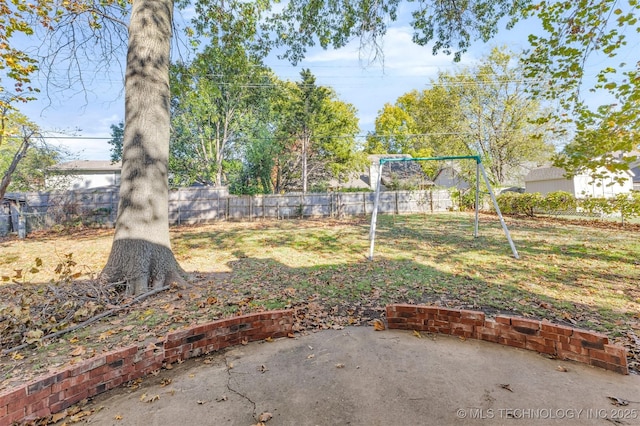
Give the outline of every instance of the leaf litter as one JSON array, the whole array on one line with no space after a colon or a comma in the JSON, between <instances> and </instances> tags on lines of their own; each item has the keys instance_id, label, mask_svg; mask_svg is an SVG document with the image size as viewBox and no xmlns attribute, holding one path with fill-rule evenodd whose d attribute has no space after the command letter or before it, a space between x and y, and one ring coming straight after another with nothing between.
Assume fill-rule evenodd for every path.
<instances>
[{"instance_id":1,"label":"leaf litter","mask_svg":"<svg viewBox=\"0 0 640 426\"><path fill-rule=\"evenodd\" d=\"M486 257L485 252L502 252L504 242L498 226L482 232L491 235L478 245L455 228L445 236L438 230L457 218L430 215L428 221L417 215L394 229L401 250L380 242L381 251L374 263L362 258L368 242L361 235L368 225L365 220L331 221L285 221L244 224L229 223L173 229L176 256L184 265L197 257L196 241L221 241L219 235L230 235L223 245L213 246L215 261L209 251L197 267L214 272L195 272L188 288L174 286L78 330L46 341L42 338L131 301L114 286L103 286L94 279L76 276L80 259L68 255L56 281L37 284L33 278L45 273L47 262L41 254L31 267L17 264L8 276L13 280L0 285L0 342L3 350L26 344L25 348L5 354L0 359L0 390L26 382L36 376L134 342L143 347L170 330L232 316L274 309L294 310L293 334L340 328L351 325L372 326L374 330L384 330L384 307L389 303L423 303L446 307L483 310L489 316L500 313L543 319L605 332L628 349L630 370L640 371L640 294L632 284L639 269L627 259L640 257L640 245L628 243L617 231L601 227L590 233L590 242L570 243L556 222L527 219L508 224L524 246L521 264L505 262L502 255L496 258ZM626 304L602 310L601 293L609 291ZM553 251L553 235L544 230L551 228L562 236L564 250ZM328 247L315 243L328 234L339 243ZM539 254L526 248L527 244L548 250ZM261 242L251 249L256 234L262 235ZM269 258L259 256L267 246L271 250ZM230 254L242 246L244 257ZM430 252L423 251L425 241L429 241ZM82 235L92 242L90 232ZM466 241L464 251L460 246L461 240ZM280 244L286 234L288 244ZM630 229L631 239L638 232Z\"/></svg>"}]
</instances>

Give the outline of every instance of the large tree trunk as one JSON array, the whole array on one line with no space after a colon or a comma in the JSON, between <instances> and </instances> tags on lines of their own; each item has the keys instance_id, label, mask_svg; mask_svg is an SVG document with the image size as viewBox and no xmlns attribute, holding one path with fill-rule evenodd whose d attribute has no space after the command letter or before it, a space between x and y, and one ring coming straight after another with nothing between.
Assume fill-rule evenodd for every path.
<instances>
[{"instance_id":1,"label":"large tree trunk","mask_svg":"<svg viewBox=\"0 0 640 426\"><path fill-rule=\"evenodd\" d=\"M103 278L112 281L126 281L128 294L142 294L150 288L158 289L180 280L184 273L175 259L170 246L168 216L168 163L170 130L169 89L169 68L173 5L173 0L137 0L133 2L130 22L125 87L125 122L122 173L118 211L114 240L107 264L102 272Z\"/></svg>"}]
</instances>

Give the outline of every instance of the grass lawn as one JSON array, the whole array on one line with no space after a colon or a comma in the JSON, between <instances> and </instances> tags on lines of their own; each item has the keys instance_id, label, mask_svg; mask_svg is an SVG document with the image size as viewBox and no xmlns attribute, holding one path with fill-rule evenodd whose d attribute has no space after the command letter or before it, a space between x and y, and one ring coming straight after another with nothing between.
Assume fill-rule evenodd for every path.
<instances>
[{"instance_id":1,"label":"grass lawn","mask_svg":"<svg viewBox=\"0 0 640 426\"><path fill-rule=\"evenodd\" d=\"M32 340L32 345L0 357L0 389L11 386L50 369L120 345L150 341L169 330L224 317L266 309L296 308L297 329L319 329L364 324L382 315L385 304L393 302L421 303L486 311L489 316L498 313L542 319L606 333L614 341L630 349L629 362L632 371L640 368L640 227L553 219L505 218L521 259L513 259L511 250L496 216L481 215L479 238L473 238L473 214L456 213L420 215L379 217L374 261L368 260L369 219L229 222L171 228L173 250L184 269L191 273L192 283L186 288L176 287L135 304L89 326L43 342L39 338L127 302L121 294L101 287L92 279L107 261L113 230L81 230L64 234L47 233L30 235L26 240L0 239L0 274L6 280L0 286L0 338L4 350Z\"/></svg>"}]
</instances>

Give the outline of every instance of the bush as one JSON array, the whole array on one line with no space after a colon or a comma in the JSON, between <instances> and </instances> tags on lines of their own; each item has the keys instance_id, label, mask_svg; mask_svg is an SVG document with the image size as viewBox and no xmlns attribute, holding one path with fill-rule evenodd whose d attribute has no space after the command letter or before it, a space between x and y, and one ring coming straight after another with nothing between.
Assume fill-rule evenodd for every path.
<instances>
[{"instance_id":1,"label":"bush","mask_svg":"<svg viewBox=\"0 0 640 426\"><path fill-rule=\"evenodd\" d=\"M620 214L623 223L631 218L640 217L640 192L633 192L629 194L619 194L613 198L588 198L577 200L568 192L558 191L547 194L544 198L540 193L525 193L505 192L497 197L498 206L503 214L525 215L533 217L536 211L551 212L573 211L577 209L592 214L607 215Z\"/></svg>"},{"instance_id":2,"label":"bush","mask_svg":"<svg viewBox=\"0 0 640 426\"><path fill-rule=\"evenodd\" d=\"M554 191L556 192L551 192L545 195L539 207L542 210L548 212L574 211L577 205L576 198L571 194L565 191Z\"/></svg>"},{"instance_id":3,"label":"bush","mask_svg":"<svg viewBox=\"0 0 640 426\"><path fill-rule=\"evenodd\" d=\"M502 213L507 214L518 214L533 217L536 209L539 209L543 199L540 193L527 193L505 192L497 197L496 200Z\"/></svg>"}]
</instances>

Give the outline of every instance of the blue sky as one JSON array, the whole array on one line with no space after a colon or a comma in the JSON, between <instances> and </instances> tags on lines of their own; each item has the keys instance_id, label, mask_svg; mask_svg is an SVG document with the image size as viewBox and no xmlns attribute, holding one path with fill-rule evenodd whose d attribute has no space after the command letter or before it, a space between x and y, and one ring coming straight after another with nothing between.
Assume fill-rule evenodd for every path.
<instances>
[{"instance_id":1,"label":"blue sky","mask_svg":"<svg viewBox=\"0 0 640 426\"><path fill-rule=\"evenodd\" d=\"M423 90L439 71L453 72L460 67L474 64L494 46L505 46L517 52L527 47L527 35L536 30L535 24L524 22L518 24L513 31L501 30L497 36L487 44L477 43L464 55L460 63L453 63L453 57L442 54L433 56L431 46L420 47L411 42L412 29L408 25L396 24L390 27L383 41L384 63L378 62L368 64L356 41L339 50L312 50L304 61L294 67L284 61L271 60L268 64L280 78L298 81L301 68L309 68L316 77L318 84L333 87L341 100L352 104L357 108L362 135L372 130L376 115L385 103L393 103L399 96L413 89ZM123 84L121 74L115 70L112 74L96 75L92 81L91 92L72 96L65 92L63 97L56 97L51 105L42 101L32 103L21 107L21 111L38 124L48 134L55 130L77 131L74 138L49 139L53 143L62 143L77 159L96 160L109 160L109 147L107 140L110 136L110 125L116 124L124 118Z\"/></svg>"}]
</instances>

